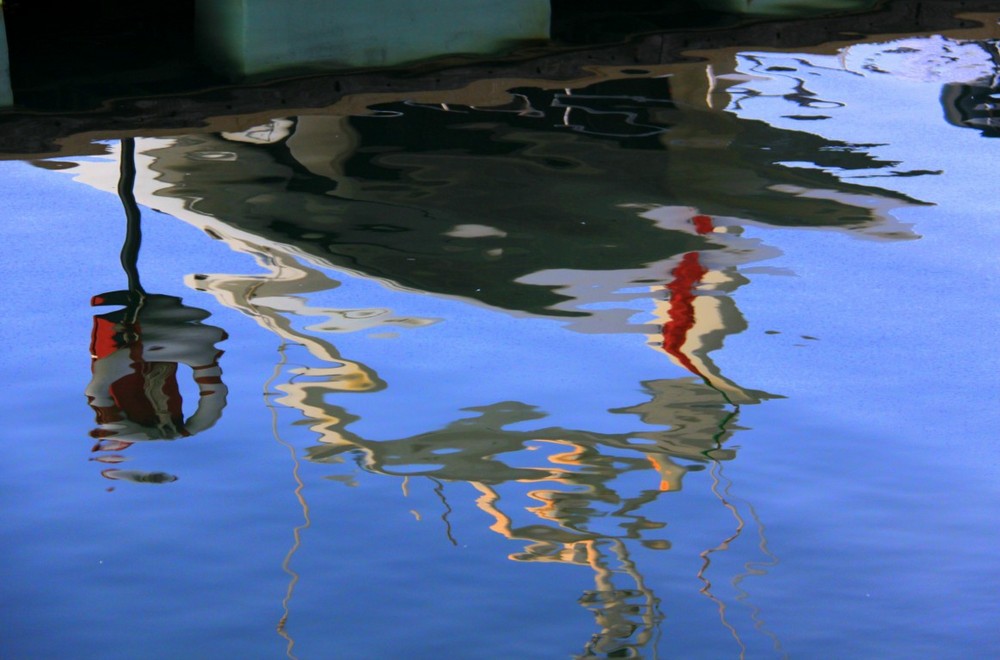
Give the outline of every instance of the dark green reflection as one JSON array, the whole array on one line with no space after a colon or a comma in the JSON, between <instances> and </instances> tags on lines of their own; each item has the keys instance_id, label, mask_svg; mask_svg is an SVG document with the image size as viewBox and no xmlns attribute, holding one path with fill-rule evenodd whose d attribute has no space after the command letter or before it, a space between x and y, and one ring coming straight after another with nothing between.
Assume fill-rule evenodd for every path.
<instances>
[{"instance_id":1,"label":"dark green reflection","mask_svg":"<svg viewBox=\"0 0 1000 660\"><path fill-rule=\"evenodd\" d=\"M525 283L524 278L537 272L562 269L603 271L636 269L690 252L716 250L725 244L685 226L661 225L641 215L641 209L684 205L705 214L770 225L855 228L877 226L876 203L913 204L914 200L878 189L851 184L822 169L785 167L783 162L806 161L831 170L871 169L890 164L876 161L857 146L831 142L807 133L778 130L760 122L740 120L729 114L674 104L669 78L635 77L599 82L577 90L513 89L511 102L498 108L394 102L376 106L368 117L307 116L281 121L285 128L262 140L249 133L188 137L152 153L160 178L172 186L158 194L185 199L192 209L262 237L287 244L330 263L421 290L471 298L499 308L551 315L582 315L586 312L555 307L568 298L557 286Z\"/></svg>"}]
</instances>

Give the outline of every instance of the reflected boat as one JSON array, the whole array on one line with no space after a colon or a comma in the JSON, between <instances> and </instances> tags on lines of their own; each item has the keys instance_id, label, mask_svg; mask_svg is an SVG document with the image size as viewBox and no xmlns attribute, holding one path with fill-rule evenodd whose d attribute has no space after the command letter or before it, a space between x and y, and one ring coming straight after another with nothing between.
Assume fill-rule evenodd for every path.
<instances>
[{"instance_id":1,"label":"reflected boat","mask_svg":"<svg viewBox=\"0 0 1000 660\"><path fill-rule=\"evenodd\" d=\"M237 132L142 143L157 184L150 206L163 207L218 236L237 234L280 245L324 263L411 289L472 300L515 313L564 317L584 330L596 315L585 307L610 291L658 281L672 269L671 257L728 248L720 233L698 234L690 225L663 223L642 211L660 207L688 207L733 226L808 226L849 229L853 234L912 239L913 233L893 220L892 211L921 203L905 195L847 181L822 169L790 168L782 163L813 157L819 167L840 171L875 170L886 165L847 143L820 139L807 133L782 131L705 107L701 87L684 83L705 78L664 69L659 77L623 77L559 92L514 87L508 107L396 102L376 105L369 116L300 116ZM574 282L595 270L614 282L589 301L579 290L567 295ZM743 262L769 258L776 251L746 241ZM464 154L449 145L459 138L466 143ZM680 101L672 97L674 87L681 87ZM627 157L626 177L619 159ZM594 328L606 332L615 322ZM85 167L74 170L87 180ZM178 198L179 206L161 198Z\"/></svg>"},{"instance_id":2,"label":"reflected boat","mask_svg":"<svg viewBox=\"0 0 1000 660\"><path fill-rule=\"evenodd\" d=\"M510 561L573 567L594 578L577 600L596 617L595 631L578 657L634 657L656 647L664 614L658 586L646 582L648 552L672 549L664 502L672 492L715 499L734 524L721 541L701 545L696 579L743 653L745 637L762 633L780 645L740 584L777 563L752 504L734 497L723 468L737 457L742 407L781 396L740 384L721 358L723 342L751 328L738 306L740 290L751 283L753 266L779 254L780 229L836 231L868 239L894 241L918 238L895 214L929 203L900 181L934 176L933 169L902 169L873 145L823 133L821 111L840 101L818 95L778 56L744 53L731 60L645 69L605 68L562 87L521 82L481 100L381 99L363 113L286 116L239 130L140 140L138 197L144 204L170 213L253 260L257 273L189 273L183 282L252 319L281 342L273 376L264 387L267 406L295 416L300 443L274 436L291 454L302 519L282 567L290 577L278 631L293 647L290 603L298 577L290 563L311 521L298 457L333 481L353 486L363 476L431 489L440 499L446 540L458 545L448 497L477 506L489 530L511 544ZM452 323L464 313L488 313L493 324L557 325L576 334L624 335L615 350L658 351L664 369L656 378L632 380L635 400L574 424L551 405L575 406L572 392L491 396L506 384L468 394L479 399L447 417L372 428L370 409L388 411L438 375L429 369L415 380L392 379L392 353L360 347L360 334L442 351L448 342L419 344L420 337ZM137 242L126 239L128 289L98 296L96 304L117 303L124 309L94 317L93 380L87 392L98 415L101 449L123 449L133 440L178 438L207 428L221 415L226 393L218 366L223 330L202 324L208 315L169 296L146 293L138 283ZM971 86L944 100L960 124L989 131L992 110L983 106L996 81L945 82ZM415 313L343 294L359 283L426 301L450 314ZM741 569L711 563L739 540L751 517L762 540ZM183 419L175 376L180 366L192 367L199 390L198 413ZM96 159L65 169L87 184L110 189L109 162ZM167 483L173 474L108 467L106 478L141 483ZM875 53L845 53L843 59L874 65L895 46L883 43ZM731 623L726 607L746 604L753 630ZM153 390L146 409L121 403ZM490 337L472 336L469 341L489 352ZM718 589L726 578L736 595L730 598ZM616 370L610 358L593 370ZM859 74L853 64L837 74Z\"/></svg>"}]
</instances>

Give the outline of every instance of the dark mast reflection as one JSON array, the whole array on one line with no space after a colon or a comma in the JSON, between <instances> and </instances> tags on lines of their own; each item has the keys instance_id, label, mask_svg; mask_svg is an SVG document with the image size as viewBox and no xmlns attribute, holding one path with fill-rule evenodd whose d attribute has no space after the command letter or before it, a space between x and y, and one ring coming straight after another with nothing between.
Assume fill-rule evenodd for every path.
<instances>
[{"instance_id":1,"label":"dark mast reflection","mask_svg":"<svg viewBox=\"0 0 1000 660\"><path fill-rule=\"evenodd\" d=\"M92 451L101 453L94 460L115 465L126 459L117 452L138 441L169 440L194 435L211 427L219 419L226 404L227 389L221 379L222 373L218 362L223 352L214 345L228 337L223 329L201 323L210 316L207 311L184 305L179 297L146 292L141 284L138 263L141 240L141 214L133 192L135 178L134 139L122 139L121 166L118 190L126 215L126 236L121 252L121 262L127 278L127 289L98 294L91 299L92 306L114 305L119 309L94 316L91 336L92 378L85 391L89 405L95 411L97 427L89 434L97 440ZM107 468L102 473L105 478L148 483L163 483L176 480L175 476L167 473ZM182 396L177 378L179 365L190 367L198 392L198 403L194 413L185 419Z\"/></svg>"}]
</instances>

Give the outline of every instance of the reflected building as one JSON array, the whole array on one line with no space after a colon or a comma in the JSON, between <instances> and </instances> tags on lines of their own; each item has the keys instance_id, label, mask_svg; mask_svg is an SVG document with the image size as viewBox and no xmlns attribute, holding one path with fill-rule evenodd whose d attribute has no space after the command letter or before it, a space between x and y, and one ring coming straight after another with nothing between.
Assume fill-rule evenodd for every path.
<instances>
[{"instance_id":1,"label":"reflected building","mask_svg":"<svg viewBox=\"0 0 1000 660\"><path fill-rule=\"evenodd\" d=\"M549 0L436 0L429 2L370 0L366 2L340 2L334 7L318 2L279 8L270 3L257 0L197 0L196 31L205 60L229 75L241 76L316 67L339 69L397 65L452 53L500 53L516 42L546 40L549 30Z\"/></svg>"}]
</instances>

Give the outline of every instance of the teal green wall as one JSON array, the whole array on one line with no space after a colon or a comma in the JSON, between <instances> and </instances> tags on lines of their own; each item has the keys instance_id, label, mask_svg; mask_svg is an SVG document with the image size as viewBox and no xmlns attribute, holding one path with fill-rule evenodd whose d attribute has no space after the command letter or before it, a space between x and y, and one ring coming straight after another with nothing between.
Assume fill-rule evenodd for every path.
<instances>
[{"instance_id":1,"label":"teal green wall","mask_svg":"<svg viewBox=\"0 0 1000 660\"><path fill-rule=\"evenodd\" d=\"M10 106L13 102L13 97L10 82L10 74L6 33L2 11L0 11L0 107ZM0 0L0 9L2 9L2 0Z\"/></svg>"},{"instance_id":2,"label":"teal green wall","mask_svg":"<svg viewBox=\"0 0 1000 660\"><path fill-rule=\"evenodd\" d=\"M244 59L245 41L245 24L246 12L244 0L196 0L196 33L200 51L208 63L216 70L237 73L242 72Z\"/></svg>"},{"instance_id":3,"label":"teal green wall","mask_svg":"<svg viewBox=\"0 0 1000 660\"><path fill-rule=\"evenodd\" d=\"M268 0L198 0L197 14L199 41L210 64L219 70L238 75L250 75L306 66L341 67L388 66L451 53L488 53L501 50L512 41L549 38L549 0L300 0L279 4Z\"/></svg>"},{"instance_id":4,"label":"teal green wall","mask_svg":"<svg viewBox=\"0 0 1000 660\"><path fill-rule=\"evenodd\" d=\"M715 10L752 14L793 17L829 11L840 11L871 8L877 4L877 0L699 0L692 3Z\"/></svg>"}]
</instances>

